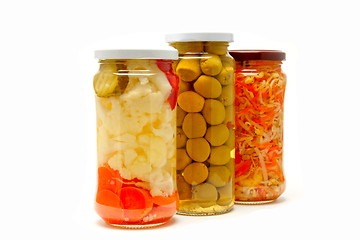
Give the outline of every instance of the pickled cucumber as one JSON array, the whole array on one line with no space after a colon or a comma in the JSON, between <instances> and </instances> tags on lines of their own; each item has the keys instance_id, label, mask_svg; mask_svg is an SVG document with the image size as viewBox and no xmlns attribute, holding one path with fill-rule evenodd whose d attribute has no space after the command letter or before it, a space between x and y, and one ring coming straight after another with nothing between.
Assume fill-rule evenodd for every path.
<instances>
[{"instance_id":1,"label":"pickled cucumber","mask_svg":"<svg viewBox=\"0 0 360 240\"><path fill-rule=\"evenodd\" d=\"M191 158L190 158L186 152L186 150L182 148L178 148L180 149L177 149L177 158L176 169L179 170L183 170L186 166L192 162Z\"/></svg>"},{"instance_id":2,"label":"pickled cucumber","mask_svg":"<svg viewBox=\"0 0 360 240\"><path fill-rule=\"evenodd\" d=\"M206 132L207 128L206 122L203 116L199 113L188 113L185 117L183 121L183 125L182 128L184 132L188 138L199 138L204 136Z\"/></svg>"},{"instance_id":3,"label":"pickled cucumber","mask_svg":"<svg viewBox=\"0 0 360 240\"><path fill-rule=\"evenodd\" d=\"M220 96L222 91L222 88L220 83L216 78L209 76L205 75L201 75L194 83L194 87L195 91L201 95L206 98L216 98Z\"/></svg>"},{"instance_id":4,"label":"pickled cucumber","mask_svg":"<svg viewBox=\"0 0 360 240\"><path fill-rule=\"evenodd\" d=\"M229 130L226 126L225 124L218 124L220 125L210 126L207 130L205 135L205 139L212 145L210 146L218 146L222 145L226 142L229 137Z\"/></svg>"},{"instance_id":5,"label":"pickled cucumber","mask_svg":"<svg viewBox=\"0 0 360 240\"><path fill-rule=\"evenodd\" d=\"M186 143L186 149L189 156L195 161L199 162L203 162L207 160L210 154L210 146L208 142L203 138L196 138L192 139L188 139L188 140Z\"/></svg>"},{"instance_id":6,"label":"pickled cucumber","mask_svg":"<svg viewBox=\"0 0 360 240\"><path fill-rule=\"evenodd\" d=\"M228 163L230 159L230 153L231 149L230 147L226 145L221 145L223 146L213 147L211 149L210 156L208 160L209 163L213 165L224 165Z\"/></svg>"},{"instance_id":7,"label":"pickled cucumber","mask_svg":"<svg viewBox=\"0 0 360 240\"><path fill-rule=\"evenodd\" d=\"M205 181L207 179L208 175L208 169L205 164L196 162L188 165L187 165L183 171L183 176L186 182L192 185L196 185L201 183Z\"/></svg>"},{"instance_id":8,"label":"pickled cucumber","mask_svg":"<svg viewBox=\"0 0 360 240\"><path fill-rule=\"evenodd\" d=\"M93 84L95 92L96 93L98 97L106 97L111 95L115 90L118 85L118 75L115 74L119 71L118 70L116 64L102 64L99 71L95 74Z\"/></svg>"},{"instance_id":9,"label":"pickled cucumber","mask_svg":"<svg viewBox=\"0 0 360 240\"><path fill-rule=\"evenodd\" d=\"M184 111L189 112L200 112L203 108L205 100L204 99L201 95L192 91L185 91L178 96L178 104Z\"/></svg>"},{"instance_id":10,"label":"pickled cucumber","mask_svg":"<svg viewBox=\"0 0 360 240\"><path fill-rule=\"evenodd\" d=\"M192 56L190 55L189 54L188 58L184 58L180 60L177 66L176 71L177 75L181 78L180 79L186 82L190 82L198 78L201 74L200 62L197 55Z\"/></svg>"},{"instance_id":11,"label":"pickled cucumber","mask_svg":"<svg viewBox=\"0 0 360 240\"><path fill-rule=\"evenodd\" d=\"M200 64L202 72L207 75L212 76L218 75L221 72L222 68L222 64L221 60L218 55L212 54L205 54L201 56Z\"/></svg>"},{"instance_id":12,"label":"pickled cucumber","mask_svg":"<svg viewBox=\"0 0 360 240\"><path fill-rule=\"evenodd\" d=\"M216 187L222 187L226 185L230 181L231 177L231 173L229 169L227 167L223 166L212 166L210 167L209 168L209 173L208 177L207 182L210 183Z\"/></svg>"},{"instance_id":13,"label":"pickled cucumber","mask_svg":"<svg viewBox=\"0 0 360 240\"><path fill-rule=\"evenodd\" d=\"M180 148L185 147L186 143L188 139L185 134L183 130L182 129L182 128L177 127L177 131L176 142L177 148Z\"/></svg>"},{"instance_id":14,"label":"pickled cucumber","mask_svg":"<svg viewBox=\"0 0 360 240\"><path fill-rule=\"evenodd\" d=\"M191 193L192 188L190 184L187 183L181 174L177 174L177 178L176 179L177 183L177 187L179 196L179 199L182 200L191 199L192 197L192 191Z\"/></svg>"},{"instance_id":15,"label":"pickled cucumber","mask_svg":"<svg viewBox=\"0 0 360 240\"><path fill-rule=\"evenodd\" d=\"M204 103L203 110L202 108L202 113L207 123L211 125L216 125L220 124L224 121L225 117L225 108L224 106L220 101L212 99L207 99Z\"/></svg>"}]
</instances>

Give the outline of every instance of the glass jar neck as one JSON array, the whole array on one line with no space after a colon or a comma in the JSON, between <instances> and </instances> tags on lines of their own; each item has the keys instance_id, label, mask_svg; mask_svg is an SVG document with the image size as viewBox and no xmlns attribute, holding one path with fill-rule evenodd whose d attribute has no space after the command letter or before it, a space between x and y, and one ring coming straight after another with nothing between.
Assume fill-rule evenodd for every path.
<instances>
[{"instance_id":1,"label":"glass jar neck","mask_svg":"<svg viewBox=\"0 0 360 240\"><path fill-rule=\"evenodd\" d=\"M195 41L191 42L176 42L170 43L170 45L179 51L179 54L203 54L207 53L219 55L223 55L227 54L228 50L229 42L207 41Z\"/></svg>"},{"instance_id":2,"label":"glass jar neck","mask_svg":"<svg viewBox=\"0 0 360 240\"><path fill-rule=\"evenodd\" d=\"M245 68L249 68L254 67L254 68L261 67L281 67L282 63L282 61L278 61L260 60L252 60L248 61L236 61L236 65L239 67Z\"/></svg>"}]
</instances>

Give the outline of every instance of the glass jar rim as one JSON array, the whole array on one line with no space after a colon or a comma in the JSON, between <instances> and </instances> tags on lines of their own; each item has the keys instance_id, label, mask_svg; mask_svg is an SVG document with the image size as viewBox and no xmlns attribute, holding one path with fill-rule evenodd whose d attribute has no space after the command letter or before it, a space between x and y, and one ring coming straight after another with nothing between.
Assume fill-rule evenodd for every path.
<instances>
[{"instance_id":1,"label":"glass jar rim","mask_svg":"<svg viewBox=\"0 0 360 240\"><path fill-rule=\"evenodd\" d=\"M178 51L174 49L107 49L105 50L95 50L95 58L102 60L107 59L156 59L173 60L177 60L178 58Z\"/></svg>"},{"instance_id":2,"label":"glass jar rim","mask_svg":"<svg viewBox=\"0 0 360 240\"><path fill-rule=\"evenodd\" d=\"M286 60L286 56L285 52L278 50L229 50L230 55L236 60L234 61L242 61L257 60L278 61L282 61Z\"/></svg>"},{"instance_id":3,"label":"glass jar rim","mask_svg":"<svg viewBox=\"0 0 360 240\"><path fill-rule=\"evenodd\" d=\"M165 41L169 43L178 42L201 42L205 41L224 42L233 42L233 34L231 33L210 32L209 32L198 32L194 33L175 33L167 34L165 37Z\"/></svg>"}]
</instances>

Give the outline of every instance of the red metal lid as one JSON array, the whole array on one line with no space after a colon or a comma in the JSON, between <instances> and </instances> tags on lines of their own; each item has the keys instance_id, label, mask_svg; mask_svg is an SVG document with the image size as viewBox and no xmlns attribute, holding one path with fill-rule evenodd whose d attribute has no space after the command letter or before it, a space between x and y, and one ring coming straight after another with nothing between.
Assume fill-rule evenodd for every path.
<instances>
[{"instance_id":1,"label":"red metal lid","mask_svg":"<svg viewBox=\"0 0 360 240\"><path fill-rule=\"evenodd\" d=\"M229 50L230 55L237 61L259 60L278 61L282 61L286 59L286 55L285 52L280 51L276 50Z\"/></svg>"}]
</instances>

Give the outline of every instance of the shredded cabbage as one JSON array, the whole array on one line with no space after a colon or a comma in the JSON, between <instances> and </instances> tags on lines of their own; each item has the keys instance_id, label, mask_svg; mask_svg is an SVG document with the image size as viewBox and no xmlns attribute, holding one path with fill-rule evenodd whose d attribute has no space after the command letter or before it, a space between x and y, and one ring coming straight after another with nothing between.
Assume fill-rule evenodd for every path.
<instances>
[{"instance_id":1,"label":"shredded cabbage","mask_svg":"<svg viewBox=\"0 0 360 240\"><path fill-rule=\"evenodd\" d=\"M276 199L284 190L285 183L282 168L283 128L283 107L286 82L286 75L281 71L280 62L270 61L252 61L250 62L242 62L237 66L235 87L236 91L235 108L236 141L235 145L236 149L235 163L235 191L236 201L240 202L253 201L267 201Z\"/></svg>"}]
</instances>

